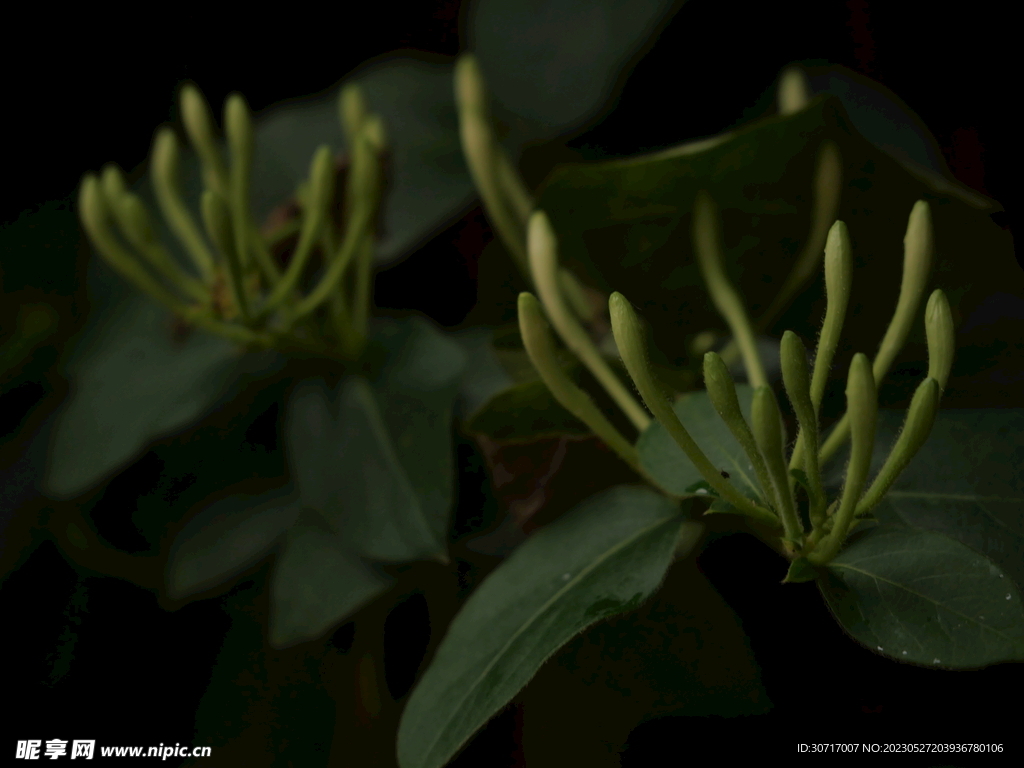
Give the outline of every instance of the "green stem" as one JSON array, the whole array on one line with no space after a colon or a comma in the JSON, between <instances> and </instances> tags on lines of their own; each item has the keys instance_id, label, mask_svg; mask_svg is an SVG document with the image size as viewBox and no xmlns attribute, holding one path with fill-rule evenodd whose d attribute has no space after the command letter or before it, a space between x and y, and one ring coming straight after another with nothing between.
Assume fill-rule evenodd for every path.
<instances>
[{"instance_id":1,"label":"green stem","mask_svg":"<svg viewBox=\"0 0 1024 768\"><path fill-rule=\"evenodd\" d=\"M254 133L248 108L241 94L234 93L229 96L225 104L225 132L227 136L231 159L229 174L229 200L236 246L236 253L241 264L243 275L247 272L251 255L250 238L254 228L249 199L251 170L254 147ZM247 302L242 317L248 318Z\"/></svg>"},{"instance_id":2,"label":"green stem","mask_svg":"<svg viewBox=\"0 0 1024 768\"><path fill-rule=\"evenodd\" d=\"M201 209L207 232L226 263L228 267L229 282L233 303L243 318L248 317L248 304L241 264L236 252L236 242L233 236L230 211L226 202L212 189L208 189L203 192L201 200Z\"/></svg>"},{"instance_id":3,"label":"green stem","mask_svg":"<svg viewBox=\"0 0 1024 768\"><path fill-rule=\"evenodd\" d=\"M650 419L641 406L611 369L588 334L567 306L559 286L558 275L557 246L554 234L546 215L541 211L535 211L531 216L528 234L528 249L531 273L544 307L555 329L565 344L586 366L634 425L641 434L650 423Z\"/></svg>"},{"instance_id":4,"label":"green stem","mask_svg":"<svg viewBox=\"0 0 1024 768\"><path fill-rule=\"evenodd\" d=\"M708 193L700 189L695 200L693 230L694 248L700 268L713 302L721 315L725 318L742 353L749 383L755 388L768 383L757 349L756 338L739 294L729 281L724 269L724 256L721 241L721 227L716 206Z\"/></svg>"},{"instance_id":5,"label":"green stem","mask_svg":"<svg viewBox=\"0 0 1024 768\"><path fill-rule=\"evenodd\" d=\"M621 293L615 292L609 297L609 306L614 337L626 368L647 406L712 488L725 500L742 513L770 525L778 527L778 521L772 513L744 496L722 477L718 469L713 465L687 431L656 383L647 359L646 347L639 321L632 307Z\"/></svg>"}]
</instances>

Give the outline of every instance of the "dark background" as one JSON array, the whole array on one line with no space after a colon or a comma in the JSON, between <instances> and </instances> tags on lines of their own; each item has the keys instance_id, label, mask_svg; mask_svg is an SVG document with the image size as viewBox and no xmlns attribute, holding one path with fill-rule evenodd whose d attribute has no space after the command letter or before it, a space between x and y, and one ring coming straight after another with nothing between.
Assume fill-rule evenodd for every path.
<instances>
[{"instance_id":1,"label":"dark background","mask_svg":"<svg viewBox=\"0 0 1024 768\"><path fill-rule=\"evenodd\" d=\"M146 159L155 127L170 118L173 100L182 80L196 81L217 111L227 93L241 91L256 112L281 100L324 91L365 60L402 48L455 56L460 50L460 2L330 4L316 9L268 6L236 23L190 11L133 19L86 6L62 8L28 4L5 14L10 43L3 52L6 151L2 206L4 228L29 213L64 208L83 174L113 160L129 171ZM1004 204L996 223L1016 231L1019 124L1011 119L1014 103L1010 66L1012 26L991 5L960 5L947 12L924 2L848 2L730 3L690 0L638 63L611 116L570 143L602 148L606 154L628 154L715 133L739 121L787 62L814 59L845 65L890 87L930 126L958 180ZM750 537L732 536L714 543L700 559L700 567L744 621L776 709L743 727L729 721L704 721L699 728L668 718L638 728L622 764L649 766L663 749L681 756L699 744L726 758L747 743L759 756L794 755L796 742L813 739L805 725L824 724L828 740L982 740L1012 745L1019 725L1021 674L1017 665L954 675L892 664L844 639L813 591L743 576L778 566L774 556ZM203 605L167 615L123 582L109 579L109 603L123 607L92 622L147 622L149 640L131 656L112 657L110 638L93 637L77 657L98 671L69 689L41 685L76 591L76 573L49 543L26 561L9 530L1 549L5 582L0 590L11 703L33 712L69 712L133 695L120 670L105 678L106 665L148 664L161 655L183 685L178 698L145 696L157 726L147 729L158 740L188 740L192 713L213 655L220 613ZM47 300L62 314L53 356L35 362L39 371L73 335L89 308L76 275L88 256L74 227L54 232L39 224L13 248L4 239L2 340L9 336L17 304ZM381 306L424 310L443 325L458 326L473 303L472 263L489 234L474 215L437 236L424 250L379 277L377 299ZM0 471L6 472L20 456L15 427L33 424L60 402L60 378L39 374L2 396L5 443L0 449ZM509 749L515 718L508 712L493 723L462 760L467 765L503 765L493 755ZM427 302L410 290L427 268L451 275L452 294ZM108 723L109 743L143 742L136 722ZM18 495L21 517L33 515L41 506L29 489ZM4 751L25 734L3 729ZM50 728L49 720L21 720L19 725ZM787 619L806 613L817 618L804 624ZM920 764L972 764L965 759Z\"/></svg>"}]
</instances>

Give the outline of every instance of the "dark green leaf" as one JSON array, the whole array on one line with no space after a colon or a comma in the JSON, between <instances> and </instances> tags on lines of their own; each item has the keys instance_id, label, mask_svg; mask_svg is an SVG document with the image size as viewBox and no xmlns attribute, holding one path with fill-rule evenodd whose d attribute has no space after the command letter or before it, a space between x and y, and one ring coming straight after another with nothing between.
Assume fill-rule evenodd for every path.
<instances>
[{"instance_id":1,"label":"dark green leaf","mask_svg":"<svg viewBox=\"0 0 1024 768\"><path fill-rule=\"evenodd\" d=\"M342 379L332 407L322 385L307 381L293 394L287 419L287 446L302 505L322 513L334 529L362 555L375 560L396 561L445 557L441 538L428 518L399 460L382 418L376 397L368 382L361 377L351 376Z\"/></svg>"},{"instance_id":2,"label":"dark green leaf","mask_svg":"<svg viewBox=\"0 0 1024 768\"><path fill-rule=\"evenodd\" d=\"M298 519L288 532L284 546L275 563L271 596L270 643L275 648L283 648L319 637L328 629L386 590L392 580L364 563L326 523L318 514L310 510L303 510Z\"/></svg>"},{"instance_id":3,"label":"dark green leaf","mask_svg":"<svg viewBox=\"0 0 1024 768\"><path fill-rule=\"evenodd\" d=\"M415 315L402 322L379 320L375 327L374 337L390 351L388 361L374 383L381 414L398 461L404 470L433 535L439 540L445 539L452 504L455 472L451 434L453 407L468 357L460 345Z\"/></svg>"},{"instance_id":4,"label":"dark green leaf","mask_svg":"<svg viewBox=\"0 0 1024 768\"><path fill-rule=\"evenodd\" d=\"M819 577L819 571L804 557L800 557L793 561L789 567L783 583L799 583L813 580Z\"/></svg>"},{"instance_id":5,"label":"dark green leaf","mask_svg":"<svg viewBox=\"0 0 1024 768\"><path fill-rule=\"evenodd\" d=\"M899 523L948 535L989 558L1013 580L1019 589L1024 589L1024 408L1008 409L961 409L940 411L927 441L872 514L886 524ZM873 462L872 477L889 453L905 416L904 411L880 410ZM830 480L834 487L843 464L841 451L832 464Z\"/></svg>"},{"instance_id":6,"label":"dark green leaf","mask_svg":"<svg viewBox=\"0 0 1024 768\"><path fill-rule=\"evenodd\" d=\"M132 460L149 442L200 419L247 369L273 366L280 362L275 353L242 353L233 342L198 331L179 344L172 339L171 314L140 294L126 301L115 314L106 316L104 324L67 369L73 387L54 427L48 469L44 485L47 495L66 498L75 496Z\"/></svg>"},{"instance_id":7,"label":"dark green leaf","mask_svg":"<svg viewBox=\"0 0 1024 768\"><path fill-rule=\"evenodd\" d=\"M578 632L604 617L632 610L657 589L670 562L684 522L672 502L646 487L616 487L589 499L568 514L533 535L478 587L450 626L448 633L408 702L399 730L398 752L401 768L439 768L532 677L544 660Z\"/></svg>"},{"instance_id":8,"label":"dark green leaf","mask_svg":"<svg viewBox=\"0 0 1024 768\"><path fill-rule=\"evenodd\" d=\"M461 419L466 419L476 412L491 398L514 383L498 358L492 345L492 329L477 327L455 333L451 336L463 349L467 357L467 362L461 383L456 405L456 415Z\"/></svg>"},{"instance_id":9,"label":"dark green leaf","mask_svg":"<svg viewBox=\"0 0 1024 768\"><path fill-rule=\"evenodd\" d=\"M236 495L211 505L192 519L178 535L172 546L168 569L168 593L174 600L204 591L233 577L256 563L270 551L297 517L298 509L288 496L276 492L256 497Z\"/></svg>"},{"instance_id":10,"label":"dark green leaf","mask_svg":"<svg viewBox=\"0 0 1024 768\"><path fill-rule=\"evenodd\" d=\"M705 391L683 394L672 406L684 426L711 462L719 469L729 472L729 479L743 495L763 503L751 463L742 448L714 409ZM710 488L703 477L659 422L653 421L638 440L637 447L641 465L663 489L676 496L709 495ZM739 384L736 388L741 410L749 423L753 389L745 384Z\"/></svg>"},{"instance_id":11,"label":"dark green leaf","mask_svg":"<svg viewBox=\"0 0 1024 768\"><path fill-rule=\"evenodd\" d=\"M836 619L853 637L873 651L901 661L952 669L975 668L1003 661L1024 660L1024 613L1019 589L993 562L953 539L936 532L885 527L864 534L827 565L831 578L819 579L819 586Z\"/></svg>"}]
</instances>

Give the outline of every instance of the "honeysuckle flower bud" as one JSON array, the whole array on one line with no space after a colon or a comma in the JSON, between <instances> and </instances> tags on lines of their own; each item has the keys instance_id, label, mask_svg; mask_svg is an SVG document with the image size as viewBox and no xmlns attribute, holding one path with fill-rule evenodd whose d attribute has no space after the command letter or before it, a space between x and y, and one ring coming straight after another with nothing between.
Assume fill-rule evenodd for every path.
<instances>
[{"instance_id":1,"label":"honeysuckle flower bud","mask_svg":"<svg viewBox=\"0 0 1024 768\"><path fill-rule=\"evenodd\" d=\"M928 377L935 380L938 384L940 392L944 391L952 365L955 347L955 334L952 316L947 298L942 290L936 289L929 298L925 313L925 323L929 362Z\"/></svg>"},{"instance_id":2,"label":"honeysuckle flower bud","mask_svg":"<svg viewBox=\"0 0 1024 768\"><path fill-rule=\"evenodd\" d=\"M860 516L868 512L881 501L885 494L926 441L932 429L937 412L940 396L940 385L934 378L928 377L918 387L909 406L902 430L892 450L869 488L857 505L856 516Z\"/></svg>"},{"instance_id":3,"label":"honeysuckle flower bud","mask_svg":"<svg viewBox=\"0 0 1024 768\"><path fill-rule=\"evenodd\" d=\"M111 210L104 197L99 180L92 174L87 174L83 180L81 187L79 201L79 214L84 228L99 252L113 269L171 311L184 315L188 310L181 301L156 280L121 244L110 228Z\"/></svg>"},{"instance_id":4,"label":"honeysuckle flower bud","mask_svg":"<svg viewBox=\"0 0 1024 768\"><path fill-rule=\"evenodd\" d=\"M783 69L778 83L777 104L779 114L784 115L792 114L805 108L810 101L810 93L805 73L801 68L795 65L790 65Z\"/></svg>"},{"instance_id":5,"label":"honeysuckle flower bud","mask_svg":"<svg viewBox=\"0 0 1024 768\"><path fill-rule=\"evenodd\" d=\"M926 286L933 258L933 236L930 209L926 201L920 200L915 203L910 215L904 241L904 261L901 288L896 308L873 363L873 374L876 385L880 385L896 356L901 350L913 324ZM849 418L845 415L826 440L819 454L819 461L828 461L849 434Z\"/></svg>"},{"instance_id":6,"label":"honeysuckle flower bud","mask_svg":"<svg viewBox=\"0 0 1024 768\"><path fill-rule=\"evenodd\" d=\"M356 83L349 83L342 88L339 100L339 118L351 149L351 145L362 126L368 112L365 97L361 88Z\"/></svg>"},{"instance_id":7,"label":"honeysuckle flower bud","mask_svg":"<svg viewBox=\"0 0 1024 768\"><path fill-rule=\"evenodd\" d=\"M797 335L791 331L785 331L780 346L780 354L783 379L786 391L797 417L800 429L800 439L804 447L804 471L809 484L811 522L816 525L820 522L824 511L825 495L822 486L817 459L818 445L818 432L817 417L810 394L810 380L806 349Z\"/></svg>"},{"instance_id":8,"label":"honeysuckle flower bud","mask_svg":"<svg viewBox=\"0 0 1024 768\"><path fill-rule=\"evenodd\" d=\"M528 247L530 271L548 317L564 343L584 364L641 433L649 425L650 419L644 410L611 369L585 330L567 306L559 284L558 275L557 245L554 233L545 212L535 210L530 219L528 234Z\"/></svg>"},{"instance_id":9,"label":"honeysuckle flower bud","mask_svg":"<svg viewBox=\"0 0 1024 768\"><path fill-rule=\"evenodd\" d=\"M507 192L508 178L512 173L510 165L503 160L504 151L495 137L490 124L484 80L475 56L467 53L459 57L454 67L454 83L455 99L459 114L460 136L464 155L472 178L493 226L525 277L531 279L524 228L529 224L522 214L521 194Z\"/></svg>"},{"instance_id":10,"label":"honeysuckle flower bud","mask_svg":"<svg viewBox=\"0 0 1024 768\"><path fill-rule=\"evenodd\" d=\"M297 287L303 271L319 237L330 205L333 186L333 159L330 149L327 145L320 145L311 162L309 180L309 199L305 209L298 242L289 264L280 281L272 290L263 307L261 314L265 315L280 305Z\"/></svg>"},{"instance_id":11,"label":"honeysuckle flower bud","mask_svg":"<svg viewBox=\"0 0 1024 768\"><path fill-rule=\"evenodd\" d=\"M621 293L615 292L609 297L609 306L613 335L626 369L647 406L712 488L724 499L743 513L770 525L777 526L778 522L770 511L759 506L741 494L723 478L719 471L709 460L682 424L654 379L647 357L646 345L639 319L629 302Z\"/></svg>"},{"instance_id":12,"label":"honeysuckle flower bud","mask_svg":"<svg viewBox=\"0 0 1024 768\"><path fill-rule=\"evenodd\" d=\"M212 116L209 106L200 91L193 85L187 83L181 90L180 99L182 119L190 141L201 161L206 188L214 190L226 200L229 194L228 181L228 172L215 136Z\"/></svg>"},{"instance_id":13,"label":"honeysuckle flower bud","mask_svg":"<svg viewBox=\"0 0 1024 768\"><path fill-rule=\"evenodd\" d=\"M726 364L716 352L710 351L704 354L703 367L706 391L715 410L744 450L751 462L767 502L775 509L779 510L779 504L770 475L759 448L747 422L742 413L737 396L734 382Z\"/></svg>"},{"instance_id":14,"label":"honeysuckle flower bud","mask_svg":"<svg viewBox=\"0 0 1024 768\"><path fill-rule=\"evenodd\" d=\"M756 443L763 456L775 490L775 495L779 502L779 512L787 539L797 544L801 543L803 531L797 515L786 465L784 427L776 398L770 387L766 385L755 388L751 412L752 430Z\"/></svg>"},{"instance_id":15,"label":"honeysuckle flower bud","mask_svg":"<svg viewBox=\"0 0 1024 768\"><path fill-rule=\"evenodd\" d=\"M249 208L249 194L251 167L254 149L254 132L251 115L243 97L237 93L233 93L226 100L224 110L224 123L231 161L228 175L229 187L228 201L232 214L232 219L238 257L243 270L249 265L251 253L249 242L253 225Z\"/></svg>"},{"instance_id":16,"label":"honeysuckle flower bud","mask_svg":"<svg viewBox=\"0 0 1024 768\"><path fill-rule=\"evenodd\" d=\"M739 295L729 281L725 272L719 219L716 205L706 190L699 190L695 199L693 211L693 237L694 249L701 272L717 310L726 320L742 354L749 382L755 387L765 384L767 380L758 352L754 332Z\"/></svg>"},{"instance_id":17,"label":"honeysuckle flower bud","mask_svg":"<svg viewBox=\"0 0 1024 768\"><path fill-rule=\"evenodd\" d=\"M157 131L151 155L151 175L155 196L161 212L171 230L195 264L206 283L210 285L214 281L215 268L214 259L198 226L184 202L180 187L179 174L179 148L173 131L166 126ZM209 183L207 188L214 189Z\"/></svg>"},{"instance_id":18,"label":"honeysuckle flower bud","mask_svg":"<svg viewBox=\"0 0 1024 768\"><path fill-rule=\"evenodd\" d=\"M808 556L813 563L822 564L832 559L839 550L851 525L870 467L877 421L877 389L870 363L864 353L857 353L851 362L846 391L847 411L850 427L851 450L842 494L831 533Z\"/></svg>"},{"instance_id":19,"label":"honeysuckle flower bud","mask_svg":"<svg viewBox=\"0 0 1024 768\"><path fill-rule=\"evenodd\" d=\"M535 296L527 292L519 293L518 304L518 314L520 331L525 349L539 375L558 402L587 426L634 469L639 468L635 449L608 420L598 408L588 394L577 386L564 371L556 358L554 344L540 304Z\"/></svg>"},{"instance_id":20,"label":"honeysuckle flower bud","mask_svg":"<svg viewBox=\"0 0 1024 768\"><path fill-rule=\"evenodd\" d=\"M836 220L829 231L825 248L824 265L827 303L825 316L815 356L811 389L811 398L816 414L818 414L834 356L842 331L851 293L853 268L852 249L848 229L844 221Z\"/></svg>"}]
</instances>

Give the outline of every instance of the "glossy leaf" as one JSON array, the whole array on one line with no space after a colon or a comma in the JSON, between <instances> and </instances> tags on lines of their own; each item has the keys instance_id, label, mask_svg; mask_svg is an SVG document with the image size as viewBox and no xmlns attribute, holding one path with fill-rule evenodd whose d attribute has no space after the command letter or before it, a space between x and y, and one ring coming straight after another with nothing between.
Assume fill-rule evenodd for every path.
<instances>
[{"instance_id":1,"label":"glossy leaf","mask_svg":"<svg viewBox=\"0 0 1024 768\"><path fill-rule=\"evenodd\" d=\"M1024 408L940 410L928 440L871 514L888 523L900 523L950 536L991 560L1024 591ZM904 411L885 410L879 412L878 427L870 477L874 476L894 443L904 417ZM830 464L829 480L834 488L840 477L844 452L840 452Z\"/></svg>"},{"instance_id":2,"label":"glossy leaf","mask_svg":"<svg viewBox=\"0 0 1024 768\"><path fill-rule=\"evenodd\" d=\"M256 497L238 495L227 498L208 507L193 518L178 535L172 547L169 560L167 582L169 595L176 599L202 592L233 577L256 563L270 551L298 517L298 509L291 498L279 492Z\"/></svg>"},{"instance_id":3,"label":"glossy leaf","mask_svg":"<svg viewBox=\"0 0 1024 768\"><path fill-rule=\"evenodd\" d=\"M319 637L328 629L386 590L393 580L362 561L326 523L318 514L310 510L303 510L289 531L281 552L276 560L272 579L270 641L274 648L283 648Z\"/></svg>"},{"instance_id":4,"label":"glossy leaf","mask_svg":"<svg viewBox=\"0 0 1024 768\"><path fill-rule=\"evenodd\" d=\"M715 410L706 392L702 390L681 395L673 407L681 422L711 462L720 470L728 473L730 481L748 498L760 500L761 496L752 466L746 454ZM681 496L712 495L704 478L659 422L654 421L638 440L637 449L641 464L661 488L674 495ZM749 424L753 390L748 384L737 384L736 389L741 410Z\"/></svg>"},{"instance_id":5,"label":"glossy leaf","mask_svg":"<svg viewBox=\"0 0 1024 768\"><path fill-rule=\"evenodd\" d=\"M398 458L382 418L376 395L363 377L351 376L343 379L330 404L324 386L305 381L293 394L287 419L287 446L302 505L321 512L334 530L355 546L361 555L377 560L396 561L443 557L444 548L440 538L432 527Z\"/></svg>"},{"instance_id":6,"label":"glossy leaf","mask_svg":"<svg viewBox=\"0 0 1024 768\"><path fill-rule=\"evenodd\" d=\"M994 563L955 540L938 533L906 528L879 528L858 538L828 565L831 578L819 579L820 588L836 618L853 637L875 652L901 661L954 669L975 668L999 662L1024 659L1024 610L1019 589Z\"/></svg>"},{"instance_id":7,"label":"glossy leaf","mask_svg":"<svg viewBox=\"0 0 1024 768\"><path fill-rule=\"evenodd\" d=\"M622 486L598 494L529 538L478 587L455 619L408 703L399 728L398 753L401 768L439 768L532 677L543 661L578 632L602 618L631 610L658 589L685 523L672 502L648 488Z\"/></svg>"},{"instance_id":8,"label":"glossy leaf","mask_svg":"<svg viewBox=\"0 0 1024 768\"><path fill-rule=\"evenodd\" d=\"M94 326L96 332L67 368L72 390L54 426L44 487L46 494L64 499L77 495L134 459L149 442L200 419L248 368L270 368L281 363L276 353L243 353L233 342L201 332L193 332L181 344L173 340L170 314L147 298L136 294Z\"/></svg>"}]
</instances>

